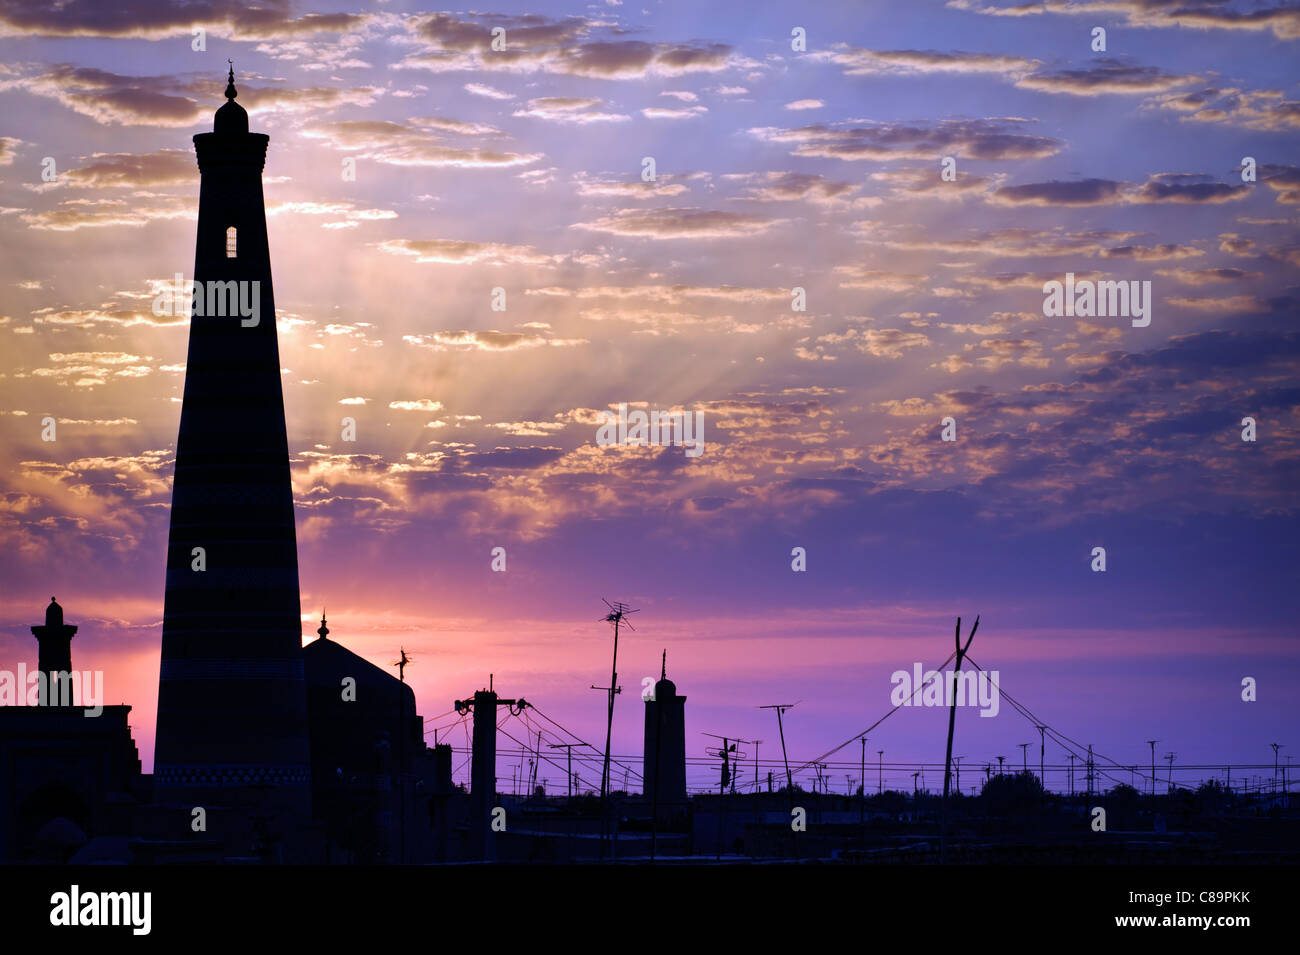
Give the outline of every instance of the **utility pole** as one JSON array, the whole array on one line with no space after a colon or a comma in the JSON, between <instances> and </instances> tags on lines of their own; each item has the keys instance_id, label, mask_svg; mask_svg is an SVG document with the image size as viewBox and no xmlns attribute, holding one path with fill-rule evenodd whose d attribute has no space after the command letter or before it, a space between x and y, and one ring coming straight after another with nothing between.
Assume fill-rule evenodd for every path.
<instances>
[{"instance_id":1,"label":"utility pole","mask_svg":"<svg viewBox=\"0 0 1300 955\"><path fill-rule=\"evenodd\" d=\"M570 744L548 744L548 748L554 749L561 748L566 749L568 761L567 766L567 773L569 781L568 790L568 797L572 800L573 792L573 785L574 775L572 769L572 749L576 746L590 746L590 744L584 743L574 743Z\"/></svg>"},{"instance_id":2,"label":"utility pole","mask_svg":"<svg viewBox=\"0 0 1300 955\"><path fill-rule=\"evenodd\" d=\"M763 740L755 740L753 743L755 747L754 772L754 791L756 794L760 792L760 765L758 755L758 748Z\"/></svg>"},{"instance_id":3,"label":"utility pole","mask_svg":"<svg viewBox=\"0 0 1300 955\"><path fill-rule=\"evenodd\" d=\"M941 865L946 859L947 806L949 794L949 778L952 762L952 749L955 726L956 701L957 695L956 691L962 665L966 654L978 628L979 620L978 614L964 647L961 642L961 617L957 618L954 637L955 645L955 664L952 673L951 683L952 701L950 706L944 775L943 798L941 806L941 846L940 859Z\"/></svg>"},{"instance_id":4,"label":"utility pole","mask_svg":"<svg viewBox=\"0 0 1300 955\"><path fill-rule=\"evenodd\" d=\"M1269 744L1272 748L1274 752L1274 757L1275 763L1274 768L1273 787L1275 792L1277 791L1278 771L1278 752L1281 745L1275 742Z\"/></svg>"},{"instance_id":5,"label":"utility pole","mask_svg":"<svg viewBox=\"0 0 1300 955\"><path fill-rule=\"evenodd\" d=\"M1146 740L1151 749L1151 794L1155 796L1156 776L1155 751L1155 744L1160 741L1158 739Z\"/></svg>"},{"instance_id":6,"label":"utility pole","mask_svg":"<svg viewBox=\"0 0 1300 955\"><path fill-rule=\"evenodd\" d=\"M1045 725L1035 724L1040 734L1040 782L1043 786L1046 791L1044 762L1045 748Z\"/></svg>"},{"instance_id":7,"label":"utility pole","mask_svg":"<svg viewBox=\"0 0 1300 955\"><path fill-rule=\"evenodd\" d=\"M1003 767L1005 756L997 756L999 764L999 776L1003 776Z\"/></svg>"},{"instance_id":8,"label":"utility pole","mask_svg":"<svg viewBox=\"0 0 1300 955\"><path fill-rule=\"evenodd\" d=\"M783 704L765 705L757 708L775 709L778 720L778 727L782 748L784 765L787 778L787 791L791 799L793 799L793 788L792 777L789 766L785 740L784 738L782 716L785 710L799 704Z\"/></svg>"},{"instance_id":9,"label":"utility pole","mask_svg":"<svg viewBox=\"0 0 1300 955\"><path fill-rule=\"evenodd\" d=\"M605 689L608 694L607 719L607 731L602 770L601 789L602 811L602 856L603 844L609 835L609 804L612 721L614 710L615 696L622 691L617 682L617 654L620 625L626 623L630 629L634 629L625 619L627 615L638 611L630 609L621 601L612 602L604 600L610 611L601 619L612 624L614 638L610 685L606 688L600 688L593 685L592 689Z\"/></svg>"},{"instance_id":10,"label":"utility pole","mask_svg":"<svg viewBox=\"0 0 1300 955\"><path fill-rule=\"evenodd\" d=\"M1022 772L1027 773L1027 747L1030 743L1021 743L1017 744L1022 750Z\"/></svg>"},{"instance_id":11,"label":"utility pole","mask_svg":"<svg viewBox=\"0 0 1300 955\"><path fill-rule=\"evenodd\" d=\"M620 625L624 623L626 615L637 611L629 609L623 602L606 602L611 611L601 619L612 624L614 637L610 686L605 688L597 687L593 685L593 689L605 689L608 693L607 733L602 772L601 793L602 801L607 798L609 791L610 753L615 695L622 691L617 685L617 652ZM628 622L629 629L633 629Z\"/></svg>"},{"instance_id":12,"label":"utility pole","mask_svg":"<svg viewBox=\"0 0 1300 955\"><path fill-rule=\"evenodd\" d=\"M865 798L865 747L868 739L865 735L860 737L861 750L860 771L860 776L863 792Z\"/></svg>"},{"instance_id":13,"label":"utility pole","mask_svg":"<svg viewBox=\"0 0 1300 955\"><path fill-rule=\"evenodd\" d=\"M1088 746L1087 771L1087 793L1090 799L1092 795L1094 778L1094 765L1092 747L1091 742Z\"/></svg>"},{"instance_id":14,"label":"utility pole","mask_svg":"<svg viewBox=\"0 0 1300 955\"><path fill-rule=\"evenodd\" d=\"M1077 756L1071 752L1068 755L1070 760L1069 775L1069 793L1072 798L1074 793L1073 787L1074 771L1074 764Z\"/></svg>"},{"instance_id":15,"label":"utility pole","mask_svg":"<svg viewBox=\"0 0 1300 955\"><path fill-rule=\"evenodd\" d=\"M878 794L883 793L883 755L884 749L878 751Z\"/></svg>"},{"instance_id":16,"label":"utility pole","mask_svg":"<svg viewBox=\"0 0 1300 955\"><path fill-rule=\"evenodd\" d=\"M1168 781L1168 786L1167 793L1172 793L1172 765L1176 754L1171 752L1164 757L1169 762Z\"/></svg>"},{"instance_id":17,"label":"utility pole","mask_svg":"<svg viewBox=\"0 0 1300 955\"><path fill-rule=\"evenodd\" d=\"M865 827L865 747L868 740L867 736L864 735L860 737L861 749L860 774L860 780L861 786L859 799L860 813L860 827Z\"/></svg>"},{"instance_id":18,"label":"utility pole","mask_svg":"<svg viewBox=\"0 0 1300 955\"><path fill-rule=\"evenodd\" d=\"M955 774L956 778L955 783L955 793L959 795L961 790L960 787L960 763L964 756L955 756L953 758L955 765Z\"/></svg>"},{"instance_id":19,"label":"utility pole","mask_svg":"<svg viewBox=\"0 0 1300 955\"><path fill-rule=\"evenodd\" d=\"M494 678L490 674L489 689L476 691L471 698L455 701L454 707L459 716L473 712L473 730L470 801L471 809L471 844L478 860L491 861L495 856L495 843L490 826L491 810L496 797L496 713L498 705L508 707L510 714L516 716L530 705L523 699L500 699L494 689Z\"/></svg>"},{"instance_id":20,"label":"utility pole","mask_svg":"<svg viewBox=\"0 0 1300 955\"><path fill-rule=\"evenodd\" d=\"M737 753L738 744L747 744L751 741L738 738L724 737L708 733L701 734L724 741L722 747L716 752L711 752L706 749L708 755L722 758L720 789L720 794L724 794L728 787L734 795L735 791L735 779L736 773L732 771L731 766L732 753L736 753L735 759L737 768L744 753Z\"/></svg>"}]
</instances>

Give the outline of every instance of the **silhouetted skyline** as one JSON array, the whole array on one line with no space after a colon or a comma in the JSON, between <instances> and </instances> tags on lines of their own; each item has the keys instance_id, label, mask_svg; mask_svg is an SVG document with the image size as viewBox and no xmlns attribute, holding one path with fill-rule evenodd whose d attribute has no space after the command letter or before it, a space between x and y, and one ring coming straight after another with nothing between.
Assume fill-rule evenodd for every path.
<instances>
[{"instance_id":1,"label":"silhouetted skyline","mask_svg":"<svg viewBox=\"0 0 1300 955\"><path fill-rule=\"evenodd\" d=\"M383 668L403 646L420 661L405 676L429 718L489 675L598 744L609 638L591 608L605 594L644 609L622 646L612 750L635 759L643 749L638 690L668 649L687 707L687 757L703 758L706 732L762 739L764 761L778 752L765 702L800 699L785 728L792 757L806 761L847 739L888 709L892 672L941 663L955 615L984 617L975 657L1041 718L1126 764L1145 765L1150 737L1187 764L1266 763L1296 724L1297 379L1294 40L1285 19L1183 25L1107 11L1108 51L1092 51L1087 19L1055 14L998 18L967 4L863 12L860 5L788 9L625 5L600 10L546 6L544 20L388 11L315 24L232 19L234 40L210 24L203 52L164 5L132 8L111 25L81 8L0 13L11 72L0 90L0 205L9 254L0 265L0 474L0 667L36 658L29 628L53 592L77 624L76 664L104 670L109 703L127 703L145 771L153 769L168 527L188 320L150 310L159 288L190 267L199 181L189 137L209 128L230 57L255 128L272 136L265 181L305 638L326 605L336 639ZM707 450L597 446L596 413L624 402L704 412ZM1042 285L1070 274L1153 282L1152 321L1044 316ZM920 706L884 724L885 761L941 763L946 713ZM971 768L1038 736L1006 705L995 719L958 712L957 747ZM704 789L715 771L690 762L687 784ZM494 61L491 26L516 45ZM1241 441L1242 417L1258 419L1258 440ZM1258 702L1240 700L1244 677L1258 680ZM807 29L807 51L791 50L792 26ZM40 440L44 416L58 420L57 441ZM1096 546L1107 548L1106 573L1089 569ZM956 419L957 441L940 441L943 417ZM1257 161L1257 181L1242 181L1242 157ZM942 157L956 158L956 180L940 178ZM791 570L793 548L806 550L807 571Z\"/></svg>"}]
</instances>

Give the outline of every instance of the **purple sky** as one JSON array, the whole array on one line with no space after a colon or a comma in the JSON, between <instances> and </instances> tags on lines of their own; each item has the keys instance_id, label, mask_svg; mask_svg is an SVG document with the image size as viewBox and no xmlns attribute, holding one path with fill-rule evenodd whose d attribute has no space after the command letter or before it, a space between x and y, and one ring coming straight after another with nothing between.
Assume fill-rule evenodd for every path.
<instances>
[{"instance_id":1,"label":"purple sky","mask_svg":"<svg viewBox=\"0 0 1300 955\"><path fill-rule=\"evenodd\" d=\"M159 286L192 269L198 177L189 137L210 127L231 57L252 130L271 134L265 184L294 479L306 635L327 605L333 637L382 666L406 646L421 711L431 718L494 677L590 742L601 737L610 645L601 596L642 608L621 645L615 751L640 754L640 680L658 672L661 649L687 702L689 754L703 757L707 732L762 739L763 762L777 754L775 719L756 705L801 700L785 724L792 757L802 763L854 736L889 709L890 673L947 656L955 617L983 619L971 653L1012 695L1061 732L1125 764L1149 762L1149 737L1182 763L1272 763L1271 741L1297 747L1297 445L1300 345L1296 322L1300 10L1228 3L765 5L613 2L435 13L400 2L347 7L268 2L254 15L237 3L107 5L88 2L0 6L0 355L0 669L36 659L29 629L54 593L79 627L73 663L105 669L109 702L128 702L146 768L151 767L168 503L185 359L186 322L151 313ZM706 449L597 446L596 413L619 405L704 412ZM1151 319L1044 317L1043 283L1077 279L1151 282ZM917 707L901 711L871 735L887 761L942 761L945 714ZM959 713L957 751L979 767L1038 735L1005 701L996 719ZM491 571L491 548L506 547L507 572ZM1258 680L1258 702L1241 701L1242 678ZM44 417L57 419L57 441L40 440ZM807 571L791 571L792 548L806 549ZM957 441L940 440L942 418L955 419ZM1243 417L1256 419L1257 441L1242 442ZM356 419L356 442L341 440L342 418ZM1089 569L1097 546L1106 548L1106 573Z\"/></svg>"}]
</instances>

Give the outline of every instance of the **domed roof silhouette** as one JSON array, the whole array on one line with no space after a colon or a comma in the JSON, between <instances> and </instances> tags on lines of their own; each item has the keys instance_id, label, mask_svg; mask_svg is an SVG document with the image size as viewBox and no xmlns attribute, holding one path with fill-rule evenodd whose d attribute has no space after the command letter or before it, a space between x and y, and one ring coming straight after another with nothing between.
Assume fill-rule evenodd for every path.
<instances>
[{"instance_id":1,"label":"domed roof silhouette","mask_svg":"<svg viewBox=\"0 0 1300 955\"><path fill-rule=\"evenodd\" d=\"M214 132L226 135L247 134L249 130L249 124L248 115L245 109L235 102L237 91L234 85L233 64L231 64L228 80L228 85L225 91L227 102L216 111L214 123Z\"/></svg>"}]
</instances>

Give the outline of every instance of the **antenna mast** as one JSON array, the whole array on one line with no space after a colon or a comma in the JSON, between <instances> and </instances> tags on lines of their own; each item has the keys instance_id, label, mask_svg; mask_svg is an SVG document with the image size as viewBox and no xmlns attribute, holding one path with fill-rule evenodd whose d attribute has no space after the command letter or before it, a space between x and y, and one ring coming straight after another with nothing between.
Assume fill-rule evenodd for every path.
<instances>
[{"instance_id":1,"label":"antenna mast","mask_svg":"<svg viewBox=\"0 0 1300 955\"><path fill-rule=\"evenodd\" d=\"M610 786L610 772L612 725L615 697L621 690L617 683L617 654L620 626L626 624L629 629L634 629L626 619L627 615L638 611L630 608L621 601L611 602L602 598L609 609L608 613L600 619L612 625L614 637L610 685L604 688L592 685L592 689L602 689L607 691L607 732L602 771L601 786L602 807L607 809Z\"/></svg>"}]
</instances>

